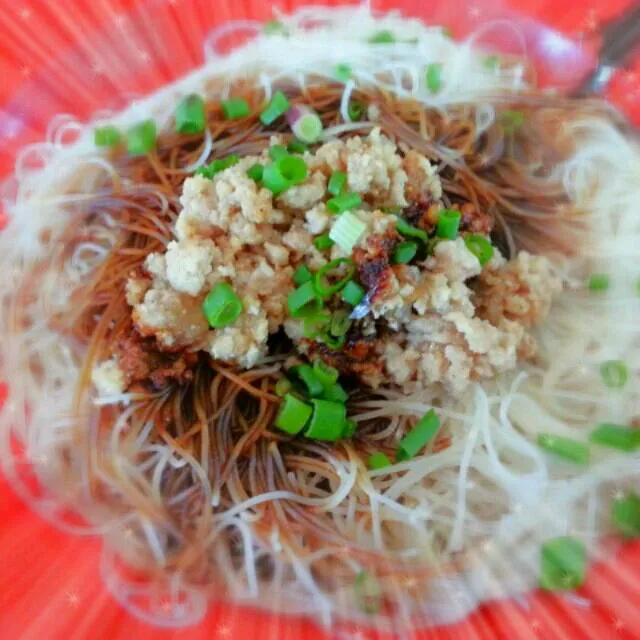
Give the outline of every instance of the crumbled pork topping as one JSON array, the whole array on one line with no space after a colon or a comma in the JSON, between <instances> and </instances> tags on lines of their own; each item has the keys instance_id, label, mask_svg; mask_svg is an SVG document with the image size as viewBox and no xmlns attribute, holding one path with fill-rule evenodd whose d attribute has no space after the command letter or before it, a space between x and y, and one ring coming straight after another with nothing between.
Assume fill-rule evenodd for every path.
<instances>
[{"instance_id":1,"label":"crumbled pork topping","mask_svg":"<svg viewBox=\"0 0 640 640\"><path fill-rule=\"evenodd\" d=\"M163 253L153 253L128 279L125 294L132 311L133 329L114 346L113 357L94 368L93 383L100 394L122 393L130 384L147 379L157 386L167 381L188 380L199 350L217 360L246 369L255 366L267 353L268 336L284 329L301 354L321 358L373 386L391 382L412 389L435 385L450 393L462 393L471 381L492 377L515 367L518 360L535 354L535 342L527 330L543 320L562 285L546 259L523 252L508 262L496 251L493 259L483 268L461 238L439 241L428 255L422 254L409 265L393 263L393 250L403 239L396 229L397 215L433 235L443 190L435 165L416 151L398 147L377 128L367 136L333 140L303 155L309 170L306 180L276 196L246 175L253 163L270 163L267 149L259 156L249 156L210 179L197 175L185 180L174 238ZM287 295L295 288L292 275L301 264L315 271L337 257L353 258L356 278L367 291L366 316L353 323L343 349L333 351L320 342L304 338L303 321L288 317ZM347 190L358 193L364 202L352 212L367 227L349 254L337 244L324 251L313 246L315 237L330 232L339 217L327 213L327 184L333 170L347 173ZM210 329L201 306L210 290L221 282L228 283L242 302L243 311L233 323L220 329ZM490 234L491 218L468 203L461 205L461 232ZM330 309L341 303L336 299L326 302ZM283 142L274 136L271 145Z\"/></svg>"}]
</instances>

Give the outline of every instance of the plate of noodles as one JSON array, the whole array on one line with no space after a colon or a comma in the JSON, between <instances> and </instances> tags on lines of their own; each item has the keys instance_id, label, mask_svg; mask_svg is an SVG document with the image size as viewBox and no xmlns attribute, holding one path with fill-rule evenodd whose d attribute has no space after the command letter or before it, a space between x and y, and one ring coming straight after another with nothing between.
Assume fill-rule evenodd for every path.
<instances>
[{"instance_id":1,"label":"plate of noodles","mask_svg":"<svg viewBox=\"0 0 640 640\"><path fill-rule=\"evenodd\" d=\"M619 111L602 99L565 97L592 60L563 36L487 3L480 22L473 7L459 20L435 7L385 13L364 5L298 8L213 25L186 1L136 5L130 14L109 15L109 29L33 72L36 82L6 107L2 134L23 144L3 188L4 228L0 236L0 362L4 399L0 420L0 460L6 483L29 507L6 504L16 530L2 534L21 569L8 571L6 637L133 637L135 633L172 637L365 637L374 633L429 637L434 628L458 623L459 633L523 637L612 637L637 632L638 556L632 539L640 537L640 187L640 149ZM68 81L57 66L77 69L78 108L64 114ZM15 605L29 589L38 594L39 614ZM51 117L45 135L37 130L45 112ZM70 7L69 20L91 29ZM38 119L23 110L32 98Z\"/></svg>"}]
</instances>

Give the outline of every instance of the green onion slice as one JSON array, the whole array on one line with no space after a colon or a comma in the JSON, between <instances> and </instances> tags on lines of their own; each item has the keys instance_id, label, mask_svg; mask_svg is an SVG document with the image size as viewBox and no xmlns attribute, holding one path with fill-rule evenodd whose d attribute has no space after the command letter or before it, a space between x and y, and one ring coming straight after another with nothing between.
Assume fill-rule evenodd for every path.
<instances>
[{"instance_id":1,"label":"green onion slice","mask_svg":"<svg viewBox=\"0 0 640 640\"><path fill-rule=\"evenodd\" d=\"M263 178L264 166L261 164L257 163L248 168L247 174L250 178L256 182L260 182Z\"/></svg>"},{"instance_id":2,"label":"green onion slice","mask_svg":"<svg viewBox=\"0 0 640 640\"><path fill-rule=\"evenodd\" d=\"M292 279L296 285L301 285L313 279L313 274L309 268L305 265L300 265L293 274Z\"/></svg>"},{"instance_id":3,"label":"green onion slice","mask_svg":"<svg viewBox=\"0 0 640 640\"><path fill-rule=\"evenodd\" d=\"M588 283L588 287L591 292L602 292L608 290L610 283L610 278L608 274L602 273L592 274L589 278Z\"/></svg>"},{"instance_id":4,"label":"green onion slice","mask_svg":"<svg viewBox=\"0 0 640 640\"><path fill-rule=\"evenodd\" d=\"M427 65L426 72L426 84L428 89L430 93L435 94L439 92L441 88L442 84L441 76L442 72L442 65L439 63L432 63Z\"/></svg>"},{"instance_id":5,"label":"green onion slice","mask_svg":"<svg viewBox=\"0 0 640 640\"><path fill-rule=\"evenodd\" d=\"M308 149L308 145L303 142L299 140L293 140L287 144L287 151L291 153L304 154Z\"/></svg>"},{"instance_id":6,"label":"green onion slice","mask_svg":"<svg viewBox=\"0 0 640 640\"><path fill-rule=\"evenodd\" d=\"M323 399L328 400L335 402L345 404L349 396L342 386L342 385L337 382L333 384L325 387L322 397Z\"/></svg>"},{"instance_id":7,"label":"green onion slice","mask_svg":"<svg viewBox=\"0 0 640 640\"><path fill-rule=\"evenodd\" d=\"M331 322L331 316L329 312L325 311L308 315L304 317L303 330L305 338L313 339L324 333L324 332Z\"/></svg>"},{"instance_id":8,"label":"green onion slice","mask_svg":"<svg viewBox=\"0 0 640 640\"><path fill-rule=\"evenodd\" d=\"M419 239L426 244L429 240L427 232L422 229L415 227L411 225L401 218L396 218L396 230L402 235L406 237L415 238Z\"/></svg>"},{"instance_id":9,"label":"green onion slice","mask_svg":"<svg viewBox=\"0 0 640 640\"><path fill-rule=\"evenodd\" d=\"M346 83L350 79L352 75L352 69L348 64L342 63L335 66L334 71L334 75L336 79L344 83Z\"/></svg>"},{"instance_id":10,"label":"green onion slice","mask_svg":"<svg viewBox=\"0 0 640 640\"><path fill-rule=\"evenodd\" d=\"M628 380L628 369L625 363L620 360L610 360L602 363L600 367L600 372L604 382L610 388L623 388L626 384Z\"/></svg>"},{"instance_id":11,"label":"green onion slice","mask_svg":"<svg viewBox=\"0 0 640 640\"><path fill-rule=\"evenodd\" d=\"M99 147L112 147L118 144L122 138L120 131L114 126L110 125L96 128L94 131L94 144Z\"/></svg>"},{"instance_id":12,"label":"green onion slice","mask_svg":"<svg viewBox=\"0 0 640 640\"><path fill-rule=\"evenodd\" d=\"M176 118L176 130L181 133L191 134L195 134L203 132L206 124L205 105L205 100L199 95L195 94L191 94L184 97L179 103L176 109L175 120Z\"/></svg>"},{"instance_id":13,"label":"green onion slice","mask_svg":"<svg viewBox=\"0 0 640 640\"><path fill-rule=\"evenodd\" d=\"M325 250L329 249L334 245L334 241L330 238L329 234L323 234L316 237L313 241L314 246L319 250Z\"/></svg>"},{"instance_id":14,"label":"green onion slice","mask_svg":"<svg viewBox=\"0 0 640 640\"><path fill-rule=\"evenodd\" d=\"M352 321L349 316L349 312L343 309L336 310L332 317L330 325L330 332L332 336L338 337L346 335L351 327Z\"/></svg>"},{"instance_id":15,"label":"green onion slice","mask_svg":"<svg viewBox=\"0 0 640 640\"><path fill-rule=\"evenodd\" d=\"M305 432L306 437L313 439L331 442L338 440L341 436L346 418L346 408L344 404L320 399L314 399L310 402L313 406L313 414L309 422L308 428Z\"/></svg>"},{"instance_id":16,"label":"green onion slice","mask_svg":"<svg viewBox=\"0 0 640 640\"><path fill-rule=\"evenodd\" d=\"M354 101L349 104L347 111L350 120L355 122L360 120L364 114L365 108L363 104L356 101Z\"/></svg>"},{"instance_id":17,"label":"green onion slice","mask_svg":"<svg viewBox=\"0 0 640 640\"><path fill-rule=\"evenodd\" d=\"M622 451L631 452L640 449L640 429L609 423L600 423L591 433L589 437L590 441L596 444L617 449Z\"/></svg>"},{"instance_id":18,"label":"green onion slice","mask_svg":"<svg viewBox=\"0 0 640 640\"><path fill-rule=\"evenodd\" d=\"M326 332L317 338L321 341L330 349L335 351L340 350L343 348L346 342L346 335L338 336L333 336L330 332Z\"/></svg>"},{"instance_id":19,"label":"green onion slice","mask_svg":"<svg viewBox=\"0 0 640 640\"><path fill-rule=\"evenodd\" d=\"M328 189L329 193L336 197L340 196L343 192L347 181L347 176L345 172L339 171L334 171L331 176L328 185Z\"/></svg>"},{"instance_id":20,"label":"green onion slice","mask_svg":"<svg viewBox=\"0 0 640 640\"><path fill-rule=\"evenodd\" d=\"M391 260L396 264L407 264L416 256L418 249L418 243L411 241L405 241L398 244L395 249Z\"/></svg>"},{"instance_id":21,"label":"green onion slice","mask_svg":"<svg viewBox=\"0 0 640 640\"><path fill-rule=\"evenodd\" d=\"M627 538L640 538L640 496L634 493L630 493L625 496L614 500L611 507L611 519L613 526L621 532Z\"/></svg>"},{"instance_id":22,"label":"green onion slice","mask_svg":"<svg viewBox=\"0 0 640 640\"><path fill-rule=\"evenodd\" d=\"M322 308L323 304L314 288L313 281L309 280L301 285L296 289L289 293L287 301L289 312L292 317L303 317L318 313Z\"/></svg>"},{"instance_id":23,"label":"green onion slice","mask_svg":"<svg viewBox=\"0 0 640 640\"><path fill-rule=\"evenodd\" d=\"M457 237L461 216L460 212L452 209L444 209L439 212L437 224L436 233L438 237L445 239L453 240Z\"/></svg>"},{"instance_id":24,"label":"green onion slice","mask_svg":"<svg viewBox=\"0 0 640 640\"><path fill-rule=\"evenodd\" d=\"M283 175L279 168L278 163L272 163L264 166L262 180L264 187L271 191L274 195L278 195L294 185L293 183Z\"/></svg>"},{"instance_id":25,"label":"green onion slice","mask_svg":"<svg viewBox=\"0 0 640 640\"><path fill-rule=\"evenodd\" d=\"M434 438L440 427L440 421L438 416L432 408L421 418L411 431L404 436L399 442L396 457L399 462L408 460L414 457L428 442Z\"/></svg>"},{"instance_id":26,"label":"green onion slice","mask_svg":"<svg viewBox=\"0 0 640 640\"><path fill-rule=\"evenodd\" d=\"M222 109L226 118L230 120L235 120L247 117L250 113L250 108L248 102L243 98L230 98L221 102Z\"/></svg>"},{"instance_id":27,"label":"green onion slice","mask_svg":"<svg viewBox=\"0 0 640 640\"><path fill-rule=\"evenodd\" d=\"M474 234L469 234L464 237L465 247L476 256L482 267L491 260L494 254L494 249L490 241L485 236Z\"/></svg>"},{"instance_id":28,"label":"green onion slice","mask_svg":"<svg viewBox=\"0 0 640 640\"><path fill-rule=\"evenodd\" d=\"M243 310L243 305L241 300L228 283L217 283L205 298L202 305L203 311L210 326L215 329L222 328L231 324L240 316Z\"/></svg>"},{"instance_id":29,"label":"green onion slice","mask_svg":"<svg viewBox=\"0 0 640 640\"><path fill-rule=\"evenodd\" d=\"M317 378L322 384L325 387L335 384L338 381L339 373L337 369L324 363L321 359L316 359L313 364L314 371Z\"/></svg>"},{"instance_id":30,"label":"green onion slice","mask_svg":"<svg viewBox=\"0 0 640 640\"><path fill-rule=\"evenodd\" d=\"M362 203L362 199L359 194L355 193L349 192L334 197L327 201L326 206L328 212L335 215L358 208Z\"/></svg>"},{"instance_id":31,"label":"green onion slice","mask_svg":"<svg viewBox=\"0 0 640 640\"><path fill-rule=\"evenodd\" d=\"M277 91L272 97L269 103L260 115L260 121L266 126L270 125L281 116L284 115L290 106L289 102L285 95L281 91Z\"/></svg>"},{"instance_id":32,"label":"green onion slice","mask_svg":"<svg viewBox=\"0 0 640 640\"><path fill-rule=\"evenodd\" d=\"M299 378L304 384L308 392L311 397L318 397L323 393L324 389L323 385L316 375L314 368L310 365L305 364L292 367L289 371L289 373Z\"/></svg>"},{"instance_id":33,"label":"green onion slice","mask_svg":"<svg viewBox=\"0 0 640 640\"><path fill-rule=\"evenodd\" d=\"M539 446L546 451L573 463L583 465L588 465L590 458L590 451L588 445L582 442L568 438L549 434L539 434L537 441Z\"/></svg>"},{"instance_id":34,"label":"green onion slice","mask_svg":"<svg viewBox=\"0 0 640 640\"><path fill-rule=\"evenodd\" d=\"M312 408L308 405L289 393L284 396L282 405L279 413L274 422L275 426L283 431L292 435L296 435L304 428L312 413Z\"/></svg>"},{"instance_id":35,"label":"green onion slice","mask_svg":"<svg viewBox=\"0 0 640 640\"><path fill-rule=\"evenodd\" d=\"M342 289L351 279L355 271L355 267L350 258L339 258L329 262L318 270L314 276L314 285L316 293L323 298L328 298ZM328 281L328 277L332 275L332 272L342 265L347 265L346 273L331 285Z\"/></svg>"},{"instance_id":36,"label":"green onion slice","mask_svg":"<svg viewBox=\"0 0 640 640\"><path fill-rule=\"evenodd\" d=\"M156 144L156 123L152 120L147 120L134 125L127 133L127 150L130 155L144 155L153 150Z\"/></svg>"},{"instance_id":37,"label":"green onion slice","mask_svg":"<svg viewBox=\"0 0 640 640\"><path fill-rule=\"evenodd\" d=\"M381 469L392 465L392 462L385 453L381 452L376 452L369 457L367 463L368 467L373 470Z\"/></svg>"},{"instance_id":38,"label":"green onion slice","mask_svg":"<svg viewBox=\"0 0 640 640\"><path fill-rule=\"evenodd\" d=\"M389 30L380 30L368 38L368 42L372 44L388 44L396 42L396 38L393 33Z\"/></svg>"},{"instance_id":39,"label":"green onion slice","mask_svg":"<svg viewBox=\"0 0 640 640\"><path fill-rule=\"evenodd\" d=\"M340 215L329 232L329 237L342 249L347 253L351 253L354 247L358 242L367 228L366 224L362 221L353 213L346 211Z\"/></svg>"},{"instance_id":40,"label":"green onion slice","mask_svg":"<svg viewBox=\"0 0 640 640\"><path fill-rule=\"evenodd\" d=\"M345 302L355 307L357 305L362 301L366 294L365 289L353 280L351 280L346 284L341 293L341 299Z\"/></svg>"},{"instance_id":41,"label":"green onion slice","mask_svg":"<svg viewBox=\"0 0 640 640\"><path fill-rule=\"evenodd\" d=\"M366 571L361 571L356 577L354 583L354 593L358 608L362 611L369 614L374 614L379 612L382 606L382 588L374 576Z\"/></svg>"},{"instance_id":42,"label":"green onion slice","mask_svg":"<svg viewBox=\"0 0 640 640\"><path fill-rule=\"evenodd\" d=\"M289 154L285 146L277 144L269 147L268 153L271 159L275 161L279 160L289 155Z\"/></svg>"},{"instance_id":43,"label":"green onion slice","mask_svg":"<svg viewBox=\"0 0 640 640\"><path fill-rule=\"evenodd\" d=\"M560 590L574 589L583 585L585 581L587 565L587 556L585 546L580 540L572 537L558 537L542 543L541 552L541 568L540 585L543 589L555 591Z\"/></svg>"}]
</instances>

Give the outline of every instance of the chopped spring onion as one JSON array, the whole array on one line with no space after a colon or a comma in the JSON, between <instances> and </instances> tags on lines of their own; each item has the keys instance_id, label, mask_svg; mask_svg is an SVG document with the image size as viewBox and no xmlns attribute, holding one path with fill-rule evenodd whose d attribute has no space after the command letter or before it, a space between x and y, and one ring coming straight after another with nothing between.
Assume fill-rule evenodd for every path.
<instances>
[{"instance_id":1,"label":"chopped spring onion","mask_svg":"<svg viewBox=\"0 0 640 640\"><path fill-rule=\"evenodd\" d=\"M268 151L269 156L272 160L277 161L289 155L287 149L282 145L277 144L270 147Z\"/></svg>"},{"instance_id":2,"label":"chopped spring onion","mask_svg":"<svg viewBox=\"0 0 640 640\"><path fill-rule=\"evenodd\" d=\"M349 104L347 111L350 120L355 122L360 120L364 114L365 108L363 104L359 102L354 101Z\"/></svg>"},{"instance_id":3,"label":"chopped spring onion","mask_svg":"<svg viewBox=\"0 0 640 640\"><path fill-rule=\"evenodd\" d=\"M318 297L313 285L313 281L308 281L289 293L287 301L289 312L292 317L304 317L319 312L322 308L322 302Z\"/></svg>"},{"instance_id":4,"label":"chopped spring onion","mask_svg":"<svg viewBox=\"0 0 640 640\"><path fill-rule=\"evenodd\" d=\"M426 244L429 240L427 232L411 225L401 218L396 218L396 230L402 235L408 237L416 238L422 241Z\"/></svg>"},{"instance_id":5,"label":"chopped spring onion","mask_svg":"<svg viewBox=\"0 0 640 640\"><path fill-rule=\"evenodd\" d=\"M277 91L273 95L269 103L260 115L260 121L266 126L270 125L281 116L285 114L288 110L290 105L288 99L281 91Z\"/></svg>"},{"instance_id":6,"label":"chopped spring onion","mask_svg":"<svg viewBox=\"0 0 640 640\"><path fill-rule=\"evenodd\" d=\"M287 155L268 165L264 169L262 182L265 187L277 195L289 188L304 181L308 174L308 169L306 164L302 158L298 156L293 156Z\"/></svg>"},{"instance_id":7,"label":"chopped spring onion","mask_svg":"<svg viewBox=\"0 0 640 640\"><path fill-rule=\"evenodd\" d=\"M156 141L156 123L152 120L146 120L133 126L127 133L127 150L130 155L144 155L150 152L155 147Z\"/></svg>"},{"instance_id":8,"label":"chopped spring onion","mask_svg":"<svg viewBox=\"0 0 640 640\"><path fill-rule=\"evenodd\" d=\"M335 384L338 380L339 374L338 370L333 367L326 364L320 359L316 359L313 364L314 371L317 378L323 385L325 387Z\"/></svg>"},{"instance_id":9,"label":"chopped spring onion","mask_svg":"<svg viewBox=\"0 0 640 640\"><path fill-rule=\"evenodd\" d=\"M617 449L628 452L631 452L640 449L640 429L609 423L602 423L595 428L590 435L590 441L596 444Z\"/></svg>"},{"instance_id":10,"label":"chopped spring onion","mask_svg":"<svg viewBox=\"0 0 640 640\"><path fill-rule=\"evenodd\" d=\"M309 315L304 317L303 330L305 338L313 339L317 338L321 334L323 334L332 319L330 313L325 311Z\"/></svg>"},{"instance_id":11,"label":"chopped spring onion","mask_svg":"<svg viewBox=\"0 0 640 640\"><path fill-rule=\"evenodd\" d=\"M332 385L326 386L322 396L323 400L324 399L344 404L348 398L348 394L340 384L337 382Z\"/></svg>"},{"instance_id":12,"label":"chopped spring onion","mask_svg":"<svg viewBox=\"0 0 640 640\"><path fill-rule=\"evenodd\" d=\"M313 242L314 246L319 250L325 250L329 249L334 245L334 241L329 237L329 234L323 234L316 237Z\"/></svg>"},{"instance_id":13,"label":"chopped spring onion","mask_svg":"<svg viewBox=\"0 0 640 640\"><path fill-rule=\"evenodd\" d=\"M330 349L335 351L339 350L343 348L346 342L346 335L338 336L333 336L330 332L326 332L317 338L321 341Z\"/></svg>"},{"instance_id":14,"label":"chopped spring onion","mask_svg":"<svg viewBox=\"0 0 640 640\"><path fill-rule=\"evenodd\" d=\"M610 282L609 274L599 273L597 274L592 274L589 278L588 283L588 287L591 292L600 292L605 291L609 288Z\"/></svg>"},{"instance_id":15,"label":"chopped spring onion","mask_svg":"<svg viewBox=\"0 0 640 640\"><path fill-rule=\"evenodd\" d=\"M611 509L611 520L613 525L617 529L627 538L636 538L640 537L640 496L634 493L630 493L625 496L614 500Z\"/></svg>"},{"instance_id":16,"label":"chopped spring onion","mask_svg":"<svg viewBox=\"0 0 640 640\"><path fill-rule=\"evenodd\" d=\"M301 285L313 279L313 274L309 268L305 265L301 265L301 266L297 268L292 277L293 280L296 285Z\"/></svg>"},{"instance_id":17,"label":"chopped spring onion","mask_svg":"<svg viewBox=\"0 0 640 640\"><path fill-rule=\"evenodd\" d=\"M268 35L275 35L288 36L289 32L282 22L274 19L269 21L265 23L263 28L263 32Z\"/></svg>"},{"instance_id":18,"label":"chopped spring onion","mask_svg":"<svg viewBox=\"0 0 640 640\"><path fill-rule=\"evenodd\" d=\"M275 388L275 392L278 397L283 397L291 390L293 386L290 380L286 378L282 378L276 383Z\"/></svg>"},{"instance_id":19,"label":"chopped spring onion","mask_svg":"<svg viewBox=\"0 0 640 640\"><path fill-rule=\"evenodd\" d=\"M604 382L610 388L621 388L626 385L628 378L628 369L625 363L620 360L610 360L602 363L600 367L600 372Z\"/></svg>"},{"instance_id":20,"label":"chopped spring onion","mask_svg":"<svg viewBox=\"0 0 640 640\"><path fill-rule=\"evenodd\" d=\"M328 190L331 195L335 196L339 196L343 193L347 180L347 176L345 172L339 171L334 171L331 176L328 185Z\"/></svg>"},{"instance_id":21,"label":"chopped spring onion","mask_svg":"<svg viewBox=\"0 0 640 640\"><path fill-rule=\"evenodd\" d=\"M248 102L243 98L230 98L221 102L221 106L225 117L230 120L241 119L247 117L250 113L250 108Z\"/></svg>"},{"instance_id":22,"label":"chopped spring onion","mask_svg":"<svg viewBox=\"0 0 640 640\"><path fill-rule=\"evenodd\" d=\"M362 204L362 198L357 193L349 192L334 197L327 201L326 205L328 212L335 215L357 208Z\"/></svg>"},{"instance_id":23,"label":"chopped spring onion","mask_svg":"<svg viewBox=\"0 0 640 640\"><path fill-rule=\"evenodd\" d=\"M452 209L444 209L439 212L439 214L437 222L436 235L441 238L451 240L455 239L457 237L461 216L460 212Z\"/></svg>"},{"instance_id":24,"label":"chopped spring onion","mask_svg":"<svg viewBox=\"0 0 640 640\"><path fill-rule=\"evenodd\" d=\"M312 408L308 405L289 393L284 396L281 409L274 422L275 426L289 434L294 435L298 434L304 427L312 413Z\"/></svg>"},{"instance_id":25,"label":"chopped spring onion","mask_svg":"<svg viewBox=\"0 0 640 640\"><path fill-rule=\"evenodd\" d=\"M313 282L316 293L323 298L328 298L342 289L351 279L355 271L355 267L352 261L348 258L339 258L331 261L322 267L315 273ZM346 265L345 274L332 284L328 282L328 277L335 274L331 273L343 265Z\"/></svg>"},{"instance_id":26,"label":"chopped spring onion","mask_svg":"<svg viewBox=\"0 0 640 640\"><path fill-rule=\"evenodd\" d=\"M263 178L264 166L258 163L257 163L248 168L247 174L250 178L256 182L260 182Z\"/></svg>"},{"instance_id":27,"label":"chopped spring onion","mask_svg":"<svg viewBox=\"0 0 640 640\"><path fill-rule=\"evenodd\" d=\"M358 608L362 611L369 614L374 614L379 612L382 606L382 590L380 585L374 576L366 571L361 571L356 577L354 583L354 592Z\"/></svg>"},{"instance_id":28,"label":"chopped spring onion","mask_svg":"<svg viewBox=\"0 0 640 640\"><path fill-rule=\"evenodd\" d=\"M217 174L237 164L240 160L238 156L234 154L232 154L224 158L215 160L210 164L199 167L195 172L196 175L201 175L207 178L212 179Z\"/></svg>"},{"instance_id":29,"label":"chopped spring onion","mask_svg":"<svg viewBox=\"0 0 640 640\"><path fill-rule=\"evenodd\" d=\"M391 461L385 453L381 452L376 452L369 457L367 463L369 469L376 470L384 468L392 465Z\"/></svg>"},{"instance_id":30,"label":"chopped spring onion","mask_svg":"<svg viewBox=\"0 0 640 640\"><path fill-rule=\"evenodd\" d=\"M351 327L352 321L349 316L349 312L343 309L336 310L332 317L329 330L332 336L338 337L346 335Z\"/></svg>"},{"instance_id":31,"label":"chopped spring onion","mask_svg":"<svg viewBox=\"0 0 640 640\"><path fill-rule=\"evenodd\" d=\"M367 228L366 224L355 215L349 211L342 213L330 230L329 237L346 252L350 253L361 237Z\"/></svg>"},{"instance_id":32,"label":"chopped spring onion","mask_svg":"<svg viewBox=\"0 0 640 640\"><path fill-rule=\"evenodd\" d=\"M357 305L362 301L366 294L364 288L351 279L345 286L341 294L341 299L345 302L355 307Z\"/></svg>"},{"instance_id":33,"label":"chopped spring onion","mask_svg":"<svg viewBox=\"0 0 640 640\"><path fill-rule=\"evenodd\" d=\"M488 239L481 235L473 234L467 234L464 238L465 245L470 252L474 254L479 261L481 266L483 266L491 260L494 254L494 250L493 247Z\"/></svg>"},{"instance_id":34,"label":"chopped spring onion","mask_svg":"<svg viewBox=\"0 0 640 640\"><path fill-rule=\"evenodd\" d=\"M441 88L442 84L441 73L442 75L442 65L439 63L432 63L427 66L426 71L426 84L428 89L430 93L435 94L439 92Z\"/></svg>"},{"instance_id":35,"label":"chopped spring onion","mask_svg":"<svg viewBox=\"0 0 640 640\"><path fill-rule=\"evenodd\" d=\"M368 42L371 44L388 44L396 42L396 39L393 33L389 30L380 30L368 38Z\"/></svg>"},{"instance_id":36,"label":"chopped spring onion","mask_svg":"<svg viewBox=\"0 0 640 640\"><path fill-rule=\"evenodd\" d=\"M298 156L288 155L279 159L276 164L281 175L292 184L295 185L302 183L307 178L308 172L308 168L304 160Z\"/></svg>"},{"instance_id":37,"label":"chopped spring onion","mask_svg":"<svg viewBox=\"0 0 640 640\"><path fill-rule=\"evenodd\" d=\"M414 258L418 250L418 243L411 241L405 241L398 244L395 249L393 254L392 261L396 264L407 264Z\"/></svg>"},{"instance_id":38,"label":"chopped spring onion","mask_svg":"<svg viewBox=\"0 0 640 640\"><path fill-rule=\"evenodd\" d=\"M310 144L317 141L322 133L323 129L322 121L318 115L312 108L305 105L294 105L286 112L286 119L293 133L299 141Z\"/></svg>"},{"instance_id":39,"label":"chopped spring onion","mask_svg":"<svg viewBox=\"0 0 640 640\"><path fill-rule=\"evenodd\" d=\"M503 128L507 133L513 133L523 126L524 122L524 112L517 110L506 110L502 112L501 117Z\"/></svg>"},{"instance_id":40,"label":"chopped spring onion","mask_svg":"<svg viewBox=\"0 0 640 640\"><path fill-rule=\"evenodd\" d=\"M305 436L312 439L332 442L338 440L341 436L346 418L346 408L344 404L320 399L314 399L310 402L313 406L313 414L309 422L308 428L305 432Z\"/></svg>"},{"instance_id":41,"label":"chopped spring onion","mask_svg":"<svg viewBox=\"0 0 640 640\"><path fill-rule=\"evenodd\" d=\"M418 421L411 431L404 436L399 442L396 457L397 461L405 461L414 457L428 442L434 438L440 427L440 421L438 416L432 408Z\"/></svg>"},{"instance_id":42,"label":"chopped spring onion","mask_svg":"<svg viewBox=\"0 0 640 640\"><path fill-rule=\"evenodd\" d=\"M587 556L585 546L580 540L572 537L558 537L542 543L541 552L541 565L540 586L547 590L559 590L574 589L583 585L585 581L587 564Z\"/></svg>"},{"instance_id":43,"label":"chopped spring onion","mask_svg":"<svg viewBox=\"0 0 640 640\"><path fill-rule=\"evenodd\" d=\"M297 366L293 367L289 370L291 374L299 378L304 384L308 392L311 397L318 397L323 393L324 387L320 380L318 379L312 366L307 364Z\"/></svg>"},{"instance_id":44,"label":"chopped spring onion","mask_svg":"<svg viewBox=\"0 0 640 640\"><path fill-rule=\"evenodd\" d=\"M484 67L490 70L495 70L499 67L500 63L500 58L495 55L489 55L484 58L483 63Z\"/></svg>"},{"instance_id":45,"label":"chopped spring onion","mask_svg":"<svg viewBox=\"0 0 640 640\"><path fill-rule=\"evenodd\" d=\"M291 153L296 153L301 154L305 153L308 149L308 145L303 142L299 140L292 140L287 146L287 151Z\"/></svg>"},{"instance_id":46,"label":"chopped spring onion","mask_svg":"<svg viewBox=\"0 0 640 640\"><path fill-rule=\"evenodd\" d=\"M334 71L334 75L340 82L346 83L350 79L352 75L352 69L348 64L342 63L335 66Z\"/></svg>"},{"instance_id":47,"label":"chopped spring onion","mask_svg":"<svg viewBox=\"0 0 640 640\"><path fill-rule=\"evenodd\" d=\"M351 419L347 419L344 424L344 426L342 431L341 438L346 439L352 438L355 433L357 429L357 423Z\"/></svg>"},{"instance_id":48,"label":"chopped spring onion","mask_svg":"<svg viewBox=\"0 0 640 640\"><path fill-rule=\"evenodd\" d=\"M119 130L115 127L111 125L108 125L96 128L94 131L94 144L99 147L111 147L116 145L122 140L122 136Z\"/></svg>"},{"instance_id":49,"label":"chopped spring onion","mask_svg":"<svg viewBox=\"0 0 640 640\"><path fill-rule=\"evenodd\" d=\"M537 441L538 445L543 449L557 456L574 463L582 465L588 464L590 457L590 451L588 445L582 442L568 438L549 434L539 434Z\"/></svg>"},{"instance_id":50,"label":"chopped spring onion","mask_svg":"<svg viewBox=\"0 0 640 640\"><path fill-rule=\"evenodd\" d=\"M196 94L191 94L184 97L179 103L176 109L175 120L176 118L176 130L181 133L194 134L204 131L206 123L205 106L204 98Z\"/></svg>"},{"instance_id":51,"label":"chopped spring onion","mask_svg":"<svg viewBox=\"0 0 640 640\"><path fill-rule=\"evenodd\" d=\"M243 305L241 300L228 283L217 283L203 301L202 308L210 327L217 329L230 325L239 317L243 310Z\"/></svg>"}]
</instances>

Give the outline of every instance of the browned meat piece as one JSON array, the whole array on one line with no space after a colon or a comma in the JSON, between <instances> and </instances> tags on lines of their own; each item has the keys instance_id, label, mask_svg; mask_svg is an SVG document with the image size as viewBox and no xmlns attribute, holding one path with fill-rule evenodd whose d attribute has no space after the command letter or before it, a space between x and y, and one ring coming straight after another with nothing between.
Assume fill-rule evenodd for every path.
<instances>
[{"instance_id":1,"label":"browned meat piece","mask_svg":"<svg viewBox=\"0 0 640 640\"><path fill-rule=\"evenodd\" d=\"M431 202L423 202L415 201L403 210L402 216L410 225L426 230L429 234L433 231L437 222L438 214L440 208L439 204Z\"/></svg>"},{"instance_id":2,"label":"browned meat piece","mask_svg":"<svg viewBox=\"0 0 640 640\"><path fill-rule=\"evenodd\" d=\"M373 235L368 238L366 248L356 248L353 252L353 259L357 267L359 280L366 288L372 298L381 293L384 289L392 274L390 266L391 256L399 237L395 230L391 230L383 235L379 234Z\"/></svg>"},{"instance_id":3,"label":"browned meat piece","mask_svg":"<svg viewBox=\"0 0 640 640\"><path fill-rule=\"evenodd\" d=\"M493 220L489 214L478 210L472 203L468 202L459 207L455 206L454 208L459 208L461 213L460 231L464 232L466 231L477 234L489 236L493 228Z\"/></svg>"},{"instance_id":4,"label":"browned meat piece","mask_svg":"<svg viewBox=\"0 0 640 640\"><path fill-rule=\"evenodd\" d=\"M193 369L197 362L197 354L184 351L171 352L161 351L155 339L142 337L135 329L131 328L115 341L112 353L125 376L127 387L137 382L145 382L150 381L155 388L160 388L170 381L182 382L191 380L193 376Z\"/></svg>"}]
</instances>

